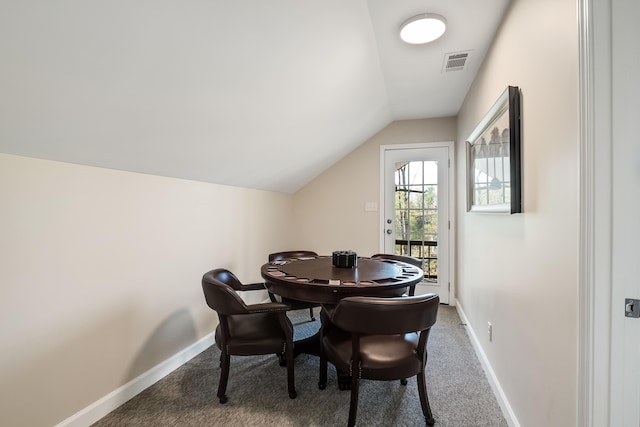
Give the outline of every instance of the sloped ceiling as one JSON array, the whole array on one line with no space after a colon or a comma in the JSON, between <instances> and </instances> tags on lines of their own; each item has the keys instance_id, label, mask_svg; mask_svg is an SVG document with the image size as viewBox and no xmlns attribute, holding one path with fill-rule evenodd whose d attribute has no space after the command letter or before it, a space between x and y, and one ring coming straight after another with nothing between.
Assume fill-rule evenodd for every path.
<instances>
[{"instance_id":1,"label":"sloped ceiling","mask_svg":"<svg viewBox=\"0 0 640 427\"><path fill-rule=\"evenodd\" d=\"M0 152L108 168L283 192L294 192L394 120L456 115L479 67L508 4L508 0L367 0L171 0L91 1L9 0L0 2ZM449 29L440 40L424 46L405 45L398 38L398 26L407 18L426 11L446 16ZM445 53L471 52L464 71L442 72Z\"/></svg>"}]
</instances>

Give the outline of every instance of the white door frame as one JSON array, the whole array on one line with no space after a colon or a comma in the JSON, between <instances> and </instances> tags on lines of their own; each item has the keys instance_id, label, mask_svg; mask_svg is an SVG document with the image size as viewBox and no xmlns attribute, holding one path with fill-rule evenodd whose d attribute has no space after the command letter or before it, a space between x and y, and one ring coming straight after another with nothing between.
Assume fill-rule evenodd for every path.
<instances>
[{"instance_id":1,"label":"white door frame","mask_svg":"<svg viewBox=\"0 0 640 427\"><path fill-rule=\"evenodd\" d=\"M443 142L427 142L400 144L382 145L380 147L380 205L381 203L379 224L380 228L379 241L379 251L384 253L385 211L384 205L385 197L385 151L390 150L414 149L429 148L448 148L449 156L449 162L448 166L449 180L449 235L448 267L449 283L449 306L455 306L455 243L456 239L455 230L455 153L455 143L451 141Z\"/></svg>"},{"instance_id":2,"label":"white door frame","mask_svg":"<svg viewBox=\"0 0 640 427\"><path fill-rule=\"evenodd\" d=\"M612 219L614 214L611 194L613 189L613 128L612 115L615 114L613 100L613 43L620 42L612 38L613 22L613 8L618 0L578 0L579 47L580 161L580 247L579 270L577 421L578 427L618 427L621 421L620 402L629 397L624 395L625 384L639 380L621 374L622 365L617 362L625 348L618 338L620 334L612 334L612 328L619 328L623 312L624 284L613 281L612 244Z\"/></svg>"},{"instance_id":3,"label":"white door frame","mask_svg":"<svg viewBox=\"0 0 640 427\"><path fill-rule=\"evenodd\" d=\"M594 47L592 7L589 0L578 0L579 62L580 202L579 256L578 325L577 426L592 427L609 425L609 392L610 312L610 286L595 286L611 275L611 264L609 260L611 245L609 227L611 215L611 200L606 195L611 189L611 171L609 166L611 155L611 141L603 137L610 133L610 120L601 112L595 113ZM598 80L600 96L607 96L607 77ZM596 127L598 128L600 144L596 145ZM595 164L599 157L599 170L597 178ZM600 378L600 383L596 384L596 378Z\"/></svg>"}]
</instances>

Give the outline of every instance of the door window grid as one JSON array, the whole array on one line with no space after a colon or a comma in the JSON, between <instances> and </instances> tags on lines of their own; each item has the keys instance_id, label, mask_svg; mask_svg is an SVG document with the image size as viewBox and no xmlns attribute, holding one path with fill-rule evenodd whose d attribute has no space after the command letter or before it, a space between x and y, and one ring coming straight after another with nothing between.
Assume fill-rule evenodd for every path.
<instances>
[{"instance_id":1,"label":"door window grid","mask_svg":"<svg viewBox=\"0 0 640 427\"><path fill-rule=\"evenodd\" d=\"M423 268L426 279L437 279L438 271L438 261L437 232L438 227L437 202L437 161L412 161L396 163L395 184L396 237L395 248L396 254L407 255L423 259Z\"/></svg>"}]
</instances>

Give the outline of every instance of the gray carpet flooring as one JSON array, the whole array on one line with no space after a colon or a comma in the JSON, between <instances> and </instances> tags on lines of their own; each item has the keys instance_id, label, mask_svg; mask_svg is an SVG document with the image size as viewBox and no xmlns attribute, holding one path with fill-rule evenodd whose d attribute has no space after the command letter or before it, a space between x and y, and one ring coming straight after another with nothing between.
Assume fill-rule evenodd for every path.
<instances>
[{"instance_id":1,"label":"gray carpet flooring","mask_svg":"<svg viewBox=\"0 0 640 427\"><path fill-rule=\"evenodd\" d=\"M286 369L279 366L276 356L232 357L227 394L229 401L223 405L218 402L216 391L220 373L219 362L220 350L213 346L95 423L93 427L122 426L242 426L342 426L347 424L350 392L338 390L335 372L330 364L327 388L323 391L317 388L319 364L317 356L301 355L295 360L297 399L288 399L286 384ZM442 305L428 343L427 379L428 395L437 427L499 427L507 425L455 308ZM385 382L365 380L361 382L357 422L358 426L425 426L420 406L415 376L405 387L398 381ZM319 321L310 322L307 309L289 314L295 325L296 339L313 334L319 327Z\"/></svg>"}]
</instances>

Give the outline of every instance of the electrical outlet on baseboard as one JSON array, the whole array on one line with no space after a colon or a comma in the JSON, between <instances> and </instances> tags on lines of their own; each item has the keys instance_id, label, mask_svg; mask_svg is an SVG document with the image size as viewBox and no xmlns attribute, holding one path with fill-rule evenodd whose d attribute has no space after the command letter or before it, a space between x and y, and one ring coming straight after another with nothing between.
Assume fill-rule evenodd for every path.
<instances>
[{"instance_id":1,"label":"electrical outlet on baseboard","mask_svg":"<svg viewBox=\"0 0 640 427\"><path fill-rule=\"evenodd\" d=\"M492 324L491 322L487 322L488 324L488 330L487 328L489 342L492 342Z\"/></svg>"}]
</instances>

